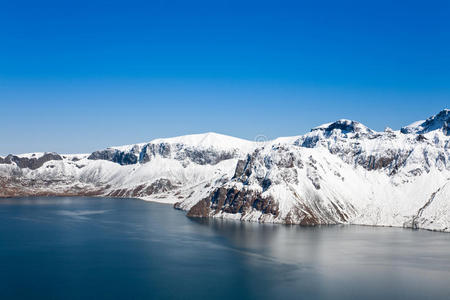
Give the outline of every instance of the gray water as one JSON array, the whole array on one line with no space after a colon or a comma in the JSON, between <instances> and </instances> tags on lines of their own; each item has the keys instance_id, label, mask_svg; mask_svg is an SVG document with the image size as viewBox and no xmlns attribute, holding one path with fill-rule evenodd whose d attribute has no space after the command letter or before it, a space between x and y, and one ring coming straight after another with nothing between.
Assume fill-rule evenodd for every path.
<instances>
[{"instance_id":1,"label":"gray water","mask_svg":"<svg viewBox=\"0 0 450 300\"><path fill-rule=\"evenodd\" d=\"M405 229L352 226L335 226L307 227L245 223L233 221L188 219L183 212L175 210L170 206L131 199L73 198L34 198L0 199L0 299L228 299L450 299L450 234Z\"/></svg>"}]
</instances>

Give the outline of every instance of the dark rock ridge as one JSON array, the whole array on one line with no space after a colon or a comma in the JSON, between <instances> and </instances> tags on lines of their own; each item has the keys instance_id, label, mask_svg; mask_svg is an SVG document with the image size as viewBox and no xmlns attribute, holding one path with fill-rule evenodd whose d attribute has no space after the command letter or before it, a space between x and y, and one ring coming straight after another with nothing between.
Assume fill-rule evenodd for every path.
<instances>
[{"instance_id":1,"label":"dark rock ridge","mask_svg":"<svg viewBox=\"0 0 450 300\"><path fill-rule=\"evenodd\" d=\"M14 163L20 168L28 168L32 170L38 169L39 168L45 163L49 161L56 160L62 160L61 156L55 153L46 153L42 156L37 158L35 157L27 158L29 157L19 157L11 154L4 158L0 158L0 164L10 164Z\"/></svg>"},{"instance_id":2,"label":"dark rock ridge","mask_svg":"<svg viewBox=\"0 0 450 300\"><path fill-rule=\"evenodd\" d=\"M127 165L136 164L138 161L135 151L136 146L130 151L128 152L120 151L116 149L107 149L93 152L88 158L88 159L93 160L105 160L117 163L121 165Z\"/></svg>"},{"instance_id":3,"label":"dark rock ridge","mask_svg":"<svg viewBox=\"0 0 450 300\"><path fill-rule=\"evenodd\" d=\"M238 155L237 150L233 151L225 151L214 149L200 149L193 147L186 147L185 145L181 144L157 143L159 144L149 143L142 147L142 150L137 144L130 151L123 151L111 148L94 152L87 158L91 160L105 160L120 164L121 165L130 165L140 163L147 163L156 157L171 158L181 161L189 161L201 165L214 165L224 160L232 159Z\"/></svg>"},{"instance_id":4,"label":"dark rock ridge","mask_svg":"<svg viewBox=\"0 0 450 300\"><path fill-rule=\"evenodd\" d=\"M314 128L310 131L323 131L327 133L331 133L332 131L337 129L341 131L341 133L345 134L350 133L362 133L373 132L373 131L362 124L356 121L348 120L342 119L344 120L340 120L336 121L325 127L320 127Z\"/></svg>"},{"instance_id":5,"label":"dark rock ridge","mask_svg":"<svg viewBox=\"0 0 450 300\"><path fill-rule=\"evenodd\" d=\"M243 216L253 210L257 210L266 215L269 214L276 218L279 213L278 203L272 197L264 197L259 193L248 190L240 190L232 188L228 189L224 188L218 188L208 197L202 200L195 205L188 211L187 215L191 217L208 217L219 213L220 212L232 214L240 213Z\"/></svg>"}]
</instances>

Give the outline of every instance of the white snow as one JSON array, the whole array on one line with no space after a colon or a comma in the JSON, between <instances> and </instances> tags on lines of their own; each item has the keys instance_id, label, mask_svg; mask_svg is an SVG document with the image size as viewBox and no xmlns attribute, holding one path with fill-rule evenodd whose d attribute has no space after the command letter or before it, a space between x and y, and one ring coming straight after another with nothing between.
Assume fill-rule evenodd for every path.
<instances>
[{"instance_id":1,"label":"white snow","mask_svg":"<svg viewBox=\"0 0 450 300\"><path fill-rule=\"evenodd\" d=\"M150 143L155 144L165 143L172 144L182 144L188 146L206 148L215 148L224 150L239 149L244 152L248 152L255 147L255 143L251 141L211 132L208 133L188 135L170 138L165 138L152 140Z\"/></svg>"},{"instance_id":2,"label":"white snow","mask_svg":"<svg viewBox=\"0 0 450 300\"><path fill-rule=\"evenodd\" d=\"M13 164L0 164L0 179L16 178L20 180L13 187L27 193L33 189L55 194L76 188L90 190L101 187L103 195L123 191L119 197L138 197L145 200L172 204L180 201L180 208L188 210L201 200L207 197L218 187L257 191L265 197L271 197L278 202L279 215L275 216L253 209L244 214L232 214L219 211L214 217L251 221L283 223L289 215L293 222L301 222L300 216L294 212L313 213L323 224L341 222L352 224L415 227L450 232L450 137L434 125L433 130L424 133L419 140L417 134L389 130L376 132L357 122L343 119L336 122L324 124L301 136L279 138L271 141L255 142L214 133L198 134L154 140L150 142L108 148L124 152L134 151L135 156L147 145L171 145L169 155L154 154L148 161L125 165L103 160L89 160L89 154L63 154L63 161L49 161L36 170L21 169ZM208 155L217 155L217 163L201 163L183 154L193 150L207 150ZM244 181L233 177L238 161L251 159L251 175ZM335 123L354 126L357 130L352 131L342 130L337 127L330 131L325 130ZM415 133L425 121L419 121L405 127ZM270 180L271 185L263 191L261 184L262 179ZM21 154L20 157L41 157L44 153ZM42 185L27 186L27 182L42 182ZM139 192L150 188L152 192ZM346 215L346 220L342 222L342 214Z\"/></svg>"}]
</instances>

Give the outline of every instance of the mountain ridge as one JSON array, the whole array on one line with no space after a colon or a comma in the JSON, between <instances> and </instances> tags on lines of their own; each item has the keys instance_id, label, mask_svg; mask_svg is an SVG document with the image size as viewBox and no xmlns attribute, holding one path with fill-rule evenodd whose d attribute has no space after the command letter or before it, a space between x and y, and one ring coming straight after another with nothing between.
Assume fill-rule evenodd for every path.
<instances>
[{"instance_id":1,"label":"mountain ridge","mask_svg":"<svg viewBox=\"0 0 450 300\"><path fill-rule=\"evenodd\" d=\"M307 225L328 224L354 224L407 227L444 231L450 231L450 189L447 184L450 180L450 140L448 133L449 110L445 109L434 116L398 130L375 131L356 121L342 119L312 128L310 132L303 135L266 140L263 136L251 141L214 133L208 133L153 140L148 143L111 147L85 154L32 153L0 157L0 197L9 197L33 195L80 195L122 197L131 197L174 204L175 208L186 210L188 216L229 218L249 221Z\"/></svg>"},{"instance_id":2,"label":"mountain ridge","mask_svg":"<svg viewBox=\"0 0 450 300\"><path fill-rule=\"evenodd\" d=\"M255 142L244 138L240 138L215 132L206 132L202 133L191 134L165 138L156 138L147 142L142 142L134 144L129 144L114 146L110 146L104 149L115 149L123 151L128 150L135 146L142 146L149 143L179 142L183 142L183 140L190 140L192 141L185 144L192 144L190 145L202 144L198 142L206 139L211 136L215 136L217 138L221 138L238 141L242 143L250 143ZM330 123L325 123L312 128L311 128L310 132L318 130L323 130L331 126L340 126L337 124L349 124L349 126L358 126L374 133L383 131L376 131L355 120L342 118ZM428 118L429 119L416 121L406 126L401 127L399 130L391 130L394 131L399 131L404 134L421 133L416 131L415 132L405 129L408 128L417 127L430 120L434 120L436 118L445 115L447 123L450 123L450 109L444 109L437 114ZM35 152L16 154L0 155L0 158L4 158L9 155L14 155L20 157L27 157L41 155L48 153L57 153L53 151L50 152L46 151L44 152ZM303 136L301 135L294 136L288 136L278 137L271 140L266 138L266 142L276 141L282 139L288 139ZM88 155L88 153L66 153L60 155ZM435 128L432 130L437 130L447 126L443 122L440 127ZM197 144L195 141L197 137ZM214 144L211 141L210 144ZM385 127L390 129L390 127Z\"/></svg>"}]
</instances>

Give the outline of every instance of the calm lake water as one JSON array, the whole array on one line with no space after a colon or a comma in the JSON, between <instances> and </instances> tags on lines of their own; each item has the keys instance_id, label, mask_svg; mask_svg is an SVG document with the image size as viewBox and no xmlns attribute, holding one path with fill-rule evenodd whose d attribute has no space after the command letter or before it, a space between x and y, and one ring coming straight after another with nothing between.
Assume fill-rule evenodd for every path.
<instances>
[{"instance_id":1,"label":"calm lake water","mask_svg":"<svg viewBox=\"0 0 450 300\"><path fill-rule=\"evenodd\" d=\"M230 221L190 219L170 206L132 199L72 198L36 198L0 199L0 299L249 299L450 299L450 234L392 228L381 228L354 226L328 226L306 228L297 226L267 225Z\"/></svg>"}]
</instances>

